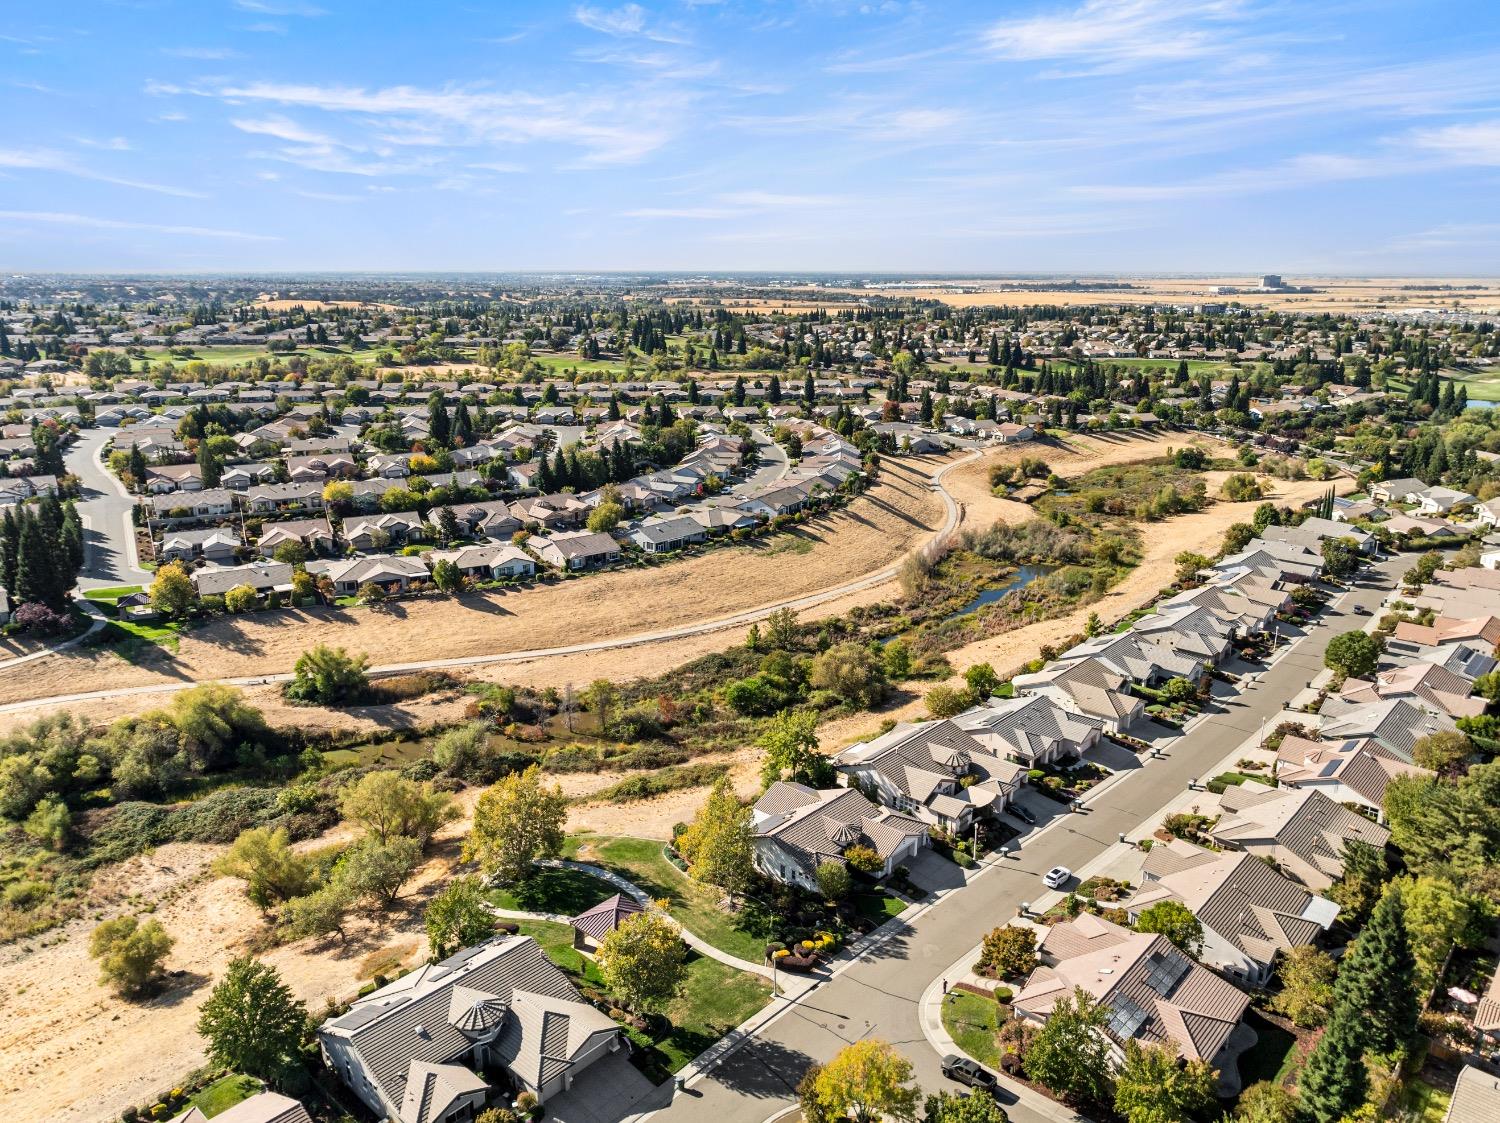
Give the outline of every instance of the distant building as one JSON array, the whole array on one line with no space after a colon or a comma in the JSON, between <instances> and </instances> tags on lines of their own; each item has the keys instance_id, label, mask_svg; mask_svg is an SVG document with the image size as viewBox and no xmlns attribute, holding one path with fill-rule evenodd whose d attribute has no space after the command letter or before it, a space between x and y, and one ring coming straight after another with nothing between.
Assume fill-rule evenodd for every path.
<instances>
[{"instance_id":1,"label":"distant building","mask_svg":"<svg viewBox=\"0 0 1500 1123\"><path fill-rule=\"evenodd\" d=\"M1261 276L1260 287L1264 290L1274 290L1284 288L1283 278L1279 275L1269 274Z\"/></svg>"}]
</instances>

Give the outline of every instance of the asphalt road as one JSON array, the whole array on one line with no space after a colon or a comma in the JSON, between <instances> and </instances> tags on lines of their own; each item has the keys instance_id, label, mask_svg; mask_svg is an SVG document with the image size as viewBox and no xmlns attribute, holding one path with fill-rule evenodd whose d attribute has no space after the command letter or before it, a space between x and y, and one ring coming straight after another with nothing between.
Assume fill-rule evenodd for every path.
<instances>
[{"instance_id":1,"label":"asphalt road","mask_svg":"<svg viewBox=\"0 0 1500 1123\"><path fill-rule=\"evenodd\" d=\"M760 1123L793 1101L794 1084L811 1061L826 1061L843 1046L864 1038L880 1038L895 1045L912 1060L919 1085L929 1091L952 1086L940 1073L939 1058L922 1033L918 1005L926 988L976 945L985 931L1016 916L1019 905L1044 893L1040 875L1056 864L1078 870L1164 807L1186 786L1279 717L1282 707L1318 673L1327 641L1342 632L1363 627L1368 618L1349 611L1355 603L1374 609L1409 561L1390 559L1311 626L1248 691L1218 704L1218 711L1179 738L1163 744L1164 758L1142 764L1100 793L1083 814L1064 815L1028 841L1023 835L1018 858L994 863L967 886L944 897L899 930L894 937L794 1003L736 1052L651 1117L656 1120L713 1120L717 1123ZM1015 1123L1047 1123L1045 1118L1023 1104L1005 1105Z\"/></svg>"},{"instance_id":2,"label":"asphalt road","mask_svg":"<svg viewBox=\"0 0 1500 1123\"><path fill-rule=\"evenodd\" d=\"M86 560L79 579L79 587L85 588L149 583L153 575L137 565L132 520L133 501L120 482L107 471L98 459L100 451L117 432L111 429L86 429L64 455L66 469L81 480L82 497L76 506L84 525Z\"/></svg>"}]
</instances>

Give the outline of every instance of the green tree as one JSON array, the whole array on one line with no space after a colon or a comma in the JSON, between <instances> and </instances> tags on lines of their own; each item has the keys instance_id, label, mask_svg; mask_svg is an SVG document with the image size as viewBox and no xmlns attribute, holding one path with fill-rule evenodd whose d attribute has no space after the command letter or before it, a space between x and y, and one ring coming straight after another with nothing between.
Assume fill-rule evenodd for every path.
<instances>
[{"instance_id":1,"label":"green tree","mask_svg":"<svg viewBox=\"0 0 1500 1123\"><path fill-rule=\"evenodd\" d=\"M1160 901L1141 912L1135 923L1137 931L1164 935L1177 947L1194 958L1201 952L1203 937L1202 924L1186 906L1178 901L1168 899Z\"/></svg>"},{"instance_id":2,"label":"green tree","mask_svg":"<svg viewBox=\"0 0 1500 1123\"><path fill-rule=\"evenodd\" d=\"M1271 1008L1302 1028L1314 1028L1325 1024L1333 1002L1335 965L1331 956L1312 945L1301 945L1286 952L1277 966L1282 990L1273 996L1270 1003Z\"/></svg>"},{"instance_id":3,"label":"green tree","mask_svg":"<svg viewBox=\"0 0 1500 1123\"><path fill-rule=\"evenodd\" d=\"M913 1073L911 1063L886 1042L872 1038L858 1041L845 1047L819 1070L813 1086L813 1099L829 1120L851 1120L855 1123L877 1123L884 1118L910 1122L915 1119L921 1093L912 1082Z\"/></svg>"},{"instance_id":4,"label":"green tree","mask_svg":"<svg viewBox=\"0 0 1500 1123\"><path fill-rule=\"evenodd\" d=\"M822 862L816 867L815 878L819 893L825 901L837 903L847 897L851 887L851 878L848 868L845 864L831 860Z\"/></svg>"},{"instance_id":5,"label":"green tree","mask_svg":"<svg viewBox=\"0 0 1500 1123\"><path fill-rule=\"evenodd\" d=\"M1329 889L1328 894L1340 907L1347 921L1357 928L1362 925L1379 898L1389 872L1388 863L1384 851L1360 840L1346 840L1342 852L1343 876Z\"/></svg>"},{"instance_id":6,"label":"green tree","mask_svg":"<svg viewBox=\"0 0 1500 1123\"><path fill-rule=\"evenodd\" d=\"M1027 976L1038 964L1036 935L1032 928L1006 925L994 928L984 937L979 962L980 967L991 972L1001 978L1012 979Z\"/></svg>"},{"instance_id":7,"label":"green tree","mask_svg":"<svg viewBox=\"0 0 1500 1123\"><path fill-rule=\"evenodd\" d=\"M1399 888L1388 887L1363 930L1342 959L1334 989L1334 1010L1329 1023L1329 1034L1342 1015L1352 1022L1351 1032L1357 1052L1389 1054L1406 1047L1416 1034L1419 1005L1416 978L1417 965L1406 926L1404 902Z\"/></svg>"},{"instance_id":8,"label":"green tree","mask_svg":"<svg viewBox=\"0 0 1500 1123\"><path fill-rule=\"evenodd\" d=\"M1025 1054L1024 1066L1027 1077L1041 1083L1066 1100L1077 1103L1107 1104L1110 1096L1109 1074L1111 1069L1108 1044L1103 1032L1108 1016L1107 1010L1080 988L1075 988L1073 995L1059 998L1047 1020Z\"/></svg>"},{"instance_id":9,"label":"green tree","mask_svg":"<svg viewBox=\"0 0 1500 1123\"><path fill-rule=\"evenodd\" d=\"M941 684L932 687L925 696L924 700L927 711L932 717L942 719L954 717L975 705L977 700L974 694L967 688L956 688Z\"/></svg>"},{"instance_id":10,"label":"green tree","mask_svg":"<svg viewBox=\"0 0 1500 1123\"><path fill-rule=\"evenodd\" d=\"M434 583L440 591L447 593L454 593L462 589L463 577L456 563L449 559L440 559L433 564L432 573Z\"/></svg>"},{"instance_id":11,"label":"green tree","mask_svg":"<svg viewBox=\"0 0 1500 1123\"><path fill-rule=\"evenodd\" d=\"M511 774L489 788L481 795L475 809L473 826L463 848L463 860L478 862L484 874L504 884L514 884L530 876L535 860L558 857L562 850L567 803L560 786L543 787L539 767L533 764L523 772Z\"/></svg>"},{"instance_id":12,"label":"green tree","mask_svg":"<svg viewBox=\"0 0 1500 1123\"><path fill-rule=\"evenodd\" d=\"M815 657L808 679L813 687L830 691L846 703L862 708L873 707L885 697L888 687L882 662L869 648L857 643L851 642L837 645Z\"/></svg>"},{"instance_id":13,"label":"green tree","mask_svg":"<svg viewBox=\"0 0 1500 1123\"><path fill-rule=\"evenodd\" d=\"M609 991L629 1008L637 1010L659 1010L679 992L684 981L687 949L676 926L666 918L653 912L642 912L627 918L605 937L599 946L595 961Z\"/></svg>"},{"instance_id":14,"label":"green tree","mask_svg":"<svg viewBox=\"0 0 1500 1123\"><path fill-rule=\"evenodd\" d=\"M72 814L64 800L55 795L45 797L38 801L22 826L28 837L54 851L61 851L66 847L72 832Z\"/></svg>"},{"instance_id":15,"label":"green tree","mask_svg":"<svg viewBox=\"0 0 1500 1123\"><path fill-rule=\"evenodd\" d=\"M383 770L366 774L353 784L347 786L340 792L340 809L344 818L363 827L382 844L403 836L415 840L423 848L443 824L455 820L459 814L449 795L434 790L431 784L408 780L395 771Z\"/></svg>"},{"instance_id":16,"label":"green tree","mask_svg":"<svg viewBox=\"0 0 1500 1123\"><path fill-rule=\"evenodd\" d=\"M237 614L253 610L259 605L259 597L254 588L248 585L243 584L232 587L224 594L225 609L230 613Z\"/></svg>"},{"instance_id":17,"label":"green tree","mask_svg":"<svg viewBox=\"0 0 1500 1123\"><path fill-rule=\"evenodd\" d=\"M294 997L275 969L248 956L232 959L223 979L216 985L201 1009L196 1029L205 1038L208 1058L217 1067L258 1077L279 1086L299 1067L301 1050L308 1023L306 1007Z\"/></svg>"},{"instance_id":18,"label":"green tree","mask_svg":"<svg viewBox=\"0 0 1500 1123\"><path fill-rule=\"evenodd\" d=\"M692 822L678 840L678 850L688 864L690 876L702 883L717 886L733 896L746 890L754 872L751 811L738 799L729 775L720 777Z\"/></svg>"},{"instance_id":19,"label":"green tree","mask_svg":"<svg viewBox=\"0 0 1500 1123\"><path fill-rule=\"evenodd\" d=\"M484 886L477 876L455 878L434 896L425 910L424 921L432 962L438 962L489 937L494 931L494 918L485 906Z\"/></svg>"},{"instance_id":20,"label":"green tree","mask_svg":"<svg viewBox=\"0 0 1500 1123\"><path fill-rule=\"evenodd\" d=\"M1446 775L1454 775L1461 771L1461 766L1474 752L1474 744L1463 733L1455 731L1441 731L1418 738L1413 747L1413 761L1419 766Z\"/></svg>"},{"instance_id":21,"label":"green tree","mask_svg":"<svg viewBox=\"0 0 1500 1123\"><path fill-rule=\"evenodd\" d=\"M393 904L420 864L423 846L417 839L409 837L392 837L384 841L371 834L347 850L340 861L336 877L354 896L371 898L387 909Z\"/></svg>"},{"instance_id":22,"label":"green tree","mask_svg":"<svg viewBox=\"0 0 1500 1123\"><path fill-rule=\"evenodd\" d=\"M587 529L594 532L609 532L614 530L623 520L625 516L624 506L617 502L603 502L591 511L586 521Z\"/></svg>"},{"instance_id":23,"label":"green tree","mask_svg":"<svg viewBox=\"0 0 1500 1123\"><path fill-rule=\"evenodd\" d=\"M1199 572L1210 564L1210 560L1205 555L1187 551L1178 554L1174 559L1177 567L1175 574L1176 581L1180 584L1193 580Z\"/></svg>"},{"instance_id":24,"label":"green tree","mask_svg":"<svg viewBox=\"0 0 1500 1123\"><path fill-rule=\"evenodd\" d=\"M798 636L798 627L795 612L789 608L781 608L770 613L766 619L766 637L772 647L784 650L791 650L797 646Z\"/></svg>"},{"instance_id":25,"label":"green tree","mask_svg":"<svg viewBox=\"0 0 1500 1123\"><path fill-rule=\"evenodd\" d=\"M1244 1089L1239 1098L1233 1118L1234 1123L1296 1123L1298 1116L1298 1103L1296 1095L1290 1090L1278 1083L1267 1080L1257 1082Z\"/></svg>"},{"instance_id":26,"label":"green tree","mask_svg":"<svg viewBox=\"0 0 1500 1123\"><path fill-rule=\"evenodd\" d=\"M294 700L329 705L337 705L358 701L368 690L368 657L364 655L351 656L345 649L318 644L300 655L294 666L293 680L285 687L286 696Z\"/></svg>"},{"instance_id":27,"label":"green tree","mask_svg":"<svg viewBox=\"0 0 1500 1123\"><path fill-rule=\"evenodd\" d=\"M1336 578L1346 579L1354 575L1360 566L1361 556L1357 542L1347 537L1325 539L1322 543L1321 552L1325 572Z\"/></svg>"},{"instance_id":28,"label":"green tree","mask_svg":"<svg viewBox=\"0 0 1500 1123\"><path fill-rule=\"evenodd\" d=\"M1145 1046L1132 1038L1125 1043L1123 1064L1115 1075L1114 1109L1129 1123L1184 1123L1199 1116L1215 1103L1215 1075L1203 1060L1191 1060L1179 1063L1175 1049L1159 1046Z\"/></svg>"},{"instance_id":29,"label":"green tree","mask_svg":"<svg viewBox=\"0 0 1500 1123\"><path fill-rule=\"evenodd\" d=\"M100 983L113 987L121 995L133 997L147 993L160 980L162 964L175 943L155 918L142 921L137 917L127 916L103 922L93 930L90 940L90 956L99 962L101 970Z\"/></svg>"},{"instance_id":30,"label":"green tree","mask_svg":"<svg viewBox=\"0 0 1500 1123\"><path fill-rule=\"evenodd\" d=\"M1000 678L990 663L976 663L965 670L963 677L969 692L982 702L987 700L1001 687Z\"/></svg>"},{"instance_id":31,"label":"green tree","mask_svg":"<svg viewBox=\"0 0 1500 1123\"><path fill-rule=\"evenodd\" d=\"M763 750L762 777L767 784L783 779L820 785L814 782L830 769L827 758L818 752L817 717L815 713L784 710L771 719L756 744Z\"/></svg>"},{"instance_id":32,"label":"green tree","mask_svg":"<svg viewBox=\"0 0 1500 1123\"><path fill-rule=\"evenodd\" d=\"M1327 1029L1310 1055L1299 1080L1300 1098L1305 1115L1314 1123L1337 1123L1363 1103L1368 1089L1368 1075L1364 1061L1359 1027L1360 1019L1368 1016L1349 1006L1336 1007Z\"/></svg>"},{"instance_id":33,"label":"green tree","mask_svg":"<svg viewBox=\"0 0 1500 1123\"><path fill-rule=\"evenodd\" d=\"M927 1097L924 1107L923 1123L1007 1123L1009 1117L1005 1111L988 1092L982 1089L977 1089L968 1094L959 1094L942 1091Z\"/></svg>"},{"instance_id":34,"label":"green tree","mask_svg":"<svg viewBox=\"0 0 1500 1123\"><path fill-rule=\"evenodd\" d=\"M1362 631L1349 631L1333 638L1326 649L1324 658L1325 666L1346 677L1367 677L1375 672L1382 649L1380 642Z\"/></svg>"},{"instance_id":35,"label":"green tree","mask_svg":"<svg viewBox=\"0 0 1500 1123\"><path fill-rule=\"evenodd\" d=\"M1403 918L1416 967L1414 978L1416 992L1419 997L1428 995L1437 982L1438 974L1453 946L1470 947L1481 941L1486 933L1487 912L1476 899L1463 892L1447 878L1426 874L1418 877L1402 877L1391 882L1386 889L1387 894L1399 894L1403 908Z\"/></svg>"},{"instance_id":36,"label":"green tree","mask_svg":"<svg viewBox=\"0 0 1500 1123\"><path fill-rule=\"evenodd\" d=\"M448 729L433 742L432 759L444 772L470 782L481 782L494 779L495 775L491 770L494 757L490 747L490 728L484 721L473 721Z\"/></svg>"},{"instance_id":37,"label":"green tree","mask_svg":"<svg viewBox=\"0 0 1500 1123\"><path fill-rule=\"evenodd\" d=\"M188 613L198 603L196 590L184 567L179 562L168 562L158 568L149 590L151 605L156 611L171 618L178 618Z\"/></svg>"},{"instance_id":38,"label":"green tree","mask_svg":"<svg viewBox=\"0 0 1500 1123\"><path fill-rule=\"evenodd\" d=\"M316 875L312 860L293 852L287 829L258 827L243 831L225 854L214 863L214 871L220 875L238 878L246 881L246 894L263 912L275 905L306 894L313 888Z\"/></svg>"},{"instance_id":39,"label":"green tree","mask_svg":"<svg viewBox=\"0 0 1500 1123\"><path fill-rule=\"evenodd\" d=\"M342 942L347 938L345 927L348 914L354 903L356 893L341 880L334 880L309 893L286 902L278 913L278 929L286 940L324 937L337 934Z\"/></svg>"}]
</instances>

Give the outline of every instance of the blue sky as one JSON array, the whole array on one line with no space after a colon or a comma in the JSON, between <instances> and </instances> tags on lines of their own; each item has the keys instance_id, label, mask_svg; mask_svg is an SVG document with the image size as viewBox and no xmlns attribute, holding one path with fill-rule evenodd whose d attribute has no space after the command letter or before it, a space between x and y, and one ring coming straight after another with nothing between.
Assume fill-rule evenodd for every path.
<instances>
[{"instance_id":1,"label":"blue sky","mask_svg":"<svg viewBox=\"0 0 1500 1123\"><path fill-rule=\"evenodd\" d=\"M1492 0L1022 0L991 3L696 0L621 5L283 0L125 0L13 7L0 32L0 269L35 271L697 269L991 272L1234 271L1500 274L1500 16Z\"/></svg>"}]
</instances>

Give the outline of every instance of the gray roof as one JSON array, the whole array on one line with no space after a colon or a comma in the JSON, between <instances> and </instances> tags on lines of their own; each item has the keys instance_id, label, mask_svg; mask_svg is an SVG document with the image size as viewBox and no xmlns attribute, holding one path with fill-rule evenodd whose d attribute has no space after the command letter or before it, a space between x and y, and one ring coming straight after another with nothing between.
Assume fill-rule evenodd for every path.
<instances>
[{"instance_id":1,"label":"gray roof","mask_svg":"<svg viewBox=\"0 0 1500 1123\"><path fill-rule=\"evenodd\" d=\"M1493 1123L1500 1118L1500 1078L1471 1065L1466 1065L1459 1074L1444 1123Z\"/></svg>"}]
</instances>

